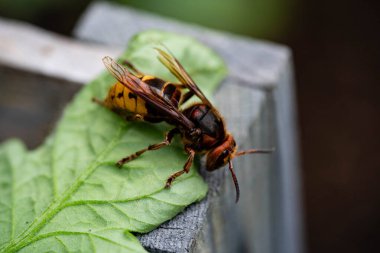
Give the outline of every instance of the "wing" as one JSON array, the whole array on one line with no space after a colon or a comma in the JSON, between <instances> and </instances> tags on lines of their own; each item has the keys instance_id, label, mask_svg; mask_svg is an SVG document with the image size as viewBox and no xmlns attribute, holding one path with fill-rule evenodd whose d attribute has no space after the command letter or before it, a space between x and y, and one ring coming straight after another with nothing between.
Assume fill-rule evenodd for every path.
<instances>
[{"instance_id":1,"label":"wing","mask_svg":"<svg viewBox=\"0 0 380 253\"><path fill-rule=\"evenodd\" d=\"M208 100L204 94L195 83L180 63L174 56L169 53L164 51L164 50L157 48L156 49L159 53L158 59L166 66L175 77L191 91L198 97L201 99L202 103L206 104L207 105L211 108L215 108L214 107L210 101Z\"/></svg>"},{"instance_id":2,"label":"wing","mask_svg":"<svg viewBox=\"0 0 380 253\"><path fill-rule=\"evenodd\" d=\"M103 58L103 62L111 74L121 83L129 89L134 93L145 101L153 105L161 113L177 123L185 127L189 130L195 128L194 123L185 116L169 101L165 100L161 95L151 89L151 87L130 73L126 68L119 64L110 57L108 56Z\"/></svg>"}]
</instances>

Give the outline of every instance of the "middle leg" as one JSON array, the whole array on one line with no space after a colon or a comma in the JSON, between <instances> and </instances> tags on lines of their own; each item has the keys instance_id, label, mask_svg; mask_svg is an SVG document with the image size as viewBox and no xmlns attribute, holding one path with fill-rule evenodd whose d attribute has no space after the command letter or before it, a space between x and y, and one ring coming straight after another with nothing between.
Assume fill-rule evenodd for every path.
<instances>
[{"instance_id":1,"label":"middle leg","mask_svg":"<svg viewBox=\"0 0 380 253\"><path fill-rule=\"evenodd\" d=\"M119 168L124 164L134 159L135 159L141 155L145 152L151 150L156 150L161 148L170 144L175 134L178 133L178 129L176 128L174 128L167 133L165 137L165 140L161 142L156 144L150 145L148 147L143 149L139 151L118 161L116 164Z\"/></svg>"}]
</instances>

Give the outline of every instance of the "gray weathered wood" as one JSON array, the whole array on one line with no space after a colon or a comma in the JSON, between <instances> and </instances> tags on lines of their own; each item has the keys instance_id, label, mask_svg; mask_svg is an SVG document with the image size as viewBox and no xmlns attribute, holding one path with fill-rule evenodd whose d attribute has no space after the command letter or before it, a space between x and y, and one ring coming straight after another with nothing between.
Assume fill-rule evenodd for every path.
<instances>
[{"instance_id":1,"label":"gray weathered wood","mask_svg":"<svg viewBox=\"0 0 380 253\"><path fill-rule=\"evenodd\" d=\"M244 84L271 87L277 84L278 80L277 78L284 67L283 65L289 59L290 53L286 47L272 43L264 42L230 34L218 32L214 30L207 29L199 26L182 23L147 13L104 2L96 2L90 6L82 17L74 32L77 37L86 40L117 46L125 46L126 42L135 34L142 31L150 29L158 29L192 36L210 46L226 59L228 59L228 66L232 77Z\"/></svg>"},{"instance_id":2,"label":"gray weathered wood","mask_svg":"<svg viewBox=\"0 0 380 253\"><path fill-rule=\"evenodd\" d=\"M300 219L296 140L293 109L291 63L290 52L286 47L213 31L199 27L181 23L113 5L98 2L91 6L83 17L75 32L77 37L87 41L98 42L109 45L103 46L70 40L46 32L31 26L0 20L0 111L2 116L10 109L14 111L1 119L0 127L6 125L11 126L12 115L18 115L17 124L34 137L33 128L41 128L43 124L30 126L26 124L37 115L44 123L51 122L56 118L61 107L83 83L87 82L102 68L100 60L103 55L116 56L131 36L138 31L154 28L178 32L196 37L220 53L229 65L230 73L215 96L217 105L227 120L228 127L243 148L276 146L277 150L273 155L250 156L238 158L234 161L242 192L240 204L234 204L234 188L226 169L211 173L201 171L211 187L206 199L189 207L182 213L150 233L139 236L141 242L149 251L158 252L301 252ZM50 100L60 100L60 107L46 108L46 101ZM39 88L49 92L38 93Z\"/></svg>"},{"instance_id":3,"label":"gray weathered wood","mask_svg":"<svg viewBox=\"0 0 380 253\"><path fill-rule=\"evenodd\" d=\"M111 47L79 42L43 30L27 24L4 19L0 19L0 142L11 137L18 137L23 139L30 148L37 147L51 130L59 117L64 106L80 88L82 84L88 82L104 69L101 59L105 55L118 56L123 48Z\"/></svg>"},{"instance_id":4,"label":"gray weathered wood","mask_svg":"<svg viewBox=\"0 0 380 253\"><path fill-rule=\"evenodd\" d=\"M75 82L84 83L90 80L104 69L101 59L105 55L116 56L121 53L123 47L107 47L93 44L77 42L73 43L73 41L68 38L51 33L45 31L36 27L22 23L0 19L0 62L7 64L7 66L13 67L34 73L41 74Z\"/></svg>"}]
</instances>

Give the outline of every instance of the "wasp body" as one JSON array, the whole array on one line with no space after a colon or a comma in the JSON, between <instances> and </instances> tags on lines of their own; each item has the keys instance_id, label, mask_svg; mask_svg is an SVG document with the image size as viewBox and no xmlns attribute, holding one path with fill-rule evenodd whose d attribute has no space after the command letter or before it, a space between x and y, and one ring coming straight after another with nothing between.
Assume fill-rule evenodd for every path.
<instances>
[{"instance_id":1,"label":"wasp body","mask_svg":"<svg viewBox=\"0 0 380 253\"><path fill-rule=\"evenodd\" d=\"M116 82L109 90L107 97L103 102L96 100L99 103L129 120L142 120L154 123L168 120L167 115L162 115L152 106L143 99L137 95L129 88L120 82ZM181 88L184 86L180 84L174 84L153 76L145 75L136 69L132 64L127 61L124 61L125 65L129 67L134 73L134 76L141 80L143 82L147 84L154 93L158 94L172 103L177 108L182 96Z\"/></svg>"},{"instance_id":2,"label":"wasp body","mask_svg":"<svg viewBox=\"0 0 380 253\"><path fill-rule=\"evenodd\" d=\"M180 134L185 149L188 154L188 158L183 168L169 177L165 183L168 188L176 178L189 171L194 159L195 154L206 154L206 170L212 171L228 164L236 189L236 202L239 198L239 186L233 169L232 158L251 153L268 153L272 150L251 149L244 151L237 151L237 145L232 135L226 130L223 118L218 111L206 97L174 56L158 48L158 58L180 82L180 84L174 84L155 77L142 74L130 63L126 61L127 68L116 62L109 57L102 59L105 65L118 82L111 87L107 97L103 102L95 99L95 101L123 116L128 120L140 119L150 122L156 122L165 121L175 127L167 133L164 141L150 146L124 158L117 162L118 167L142 155L146 151L158 149L170 144L174 135ZM180 108L193 95L197 96L201 101L186 108Z\"/></svg>"}]
</instances>

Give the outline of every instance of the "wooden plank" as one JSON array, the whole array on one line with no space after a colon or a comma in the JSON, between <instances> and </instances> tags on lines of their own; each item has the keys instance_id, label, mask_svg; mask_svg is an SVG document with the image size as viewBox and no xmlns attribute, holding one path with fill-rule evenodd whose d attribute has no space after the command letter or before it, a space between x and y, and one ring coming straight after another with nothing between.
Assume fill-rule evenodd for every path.
<instances>
[{"instance_id":1,"label":"wooden plank","mask_svg":"<svg viewBox=\"0 0 380 253\"><path fill-rule=\"evenodd\" d=\"M18 137L23 139L29 148L37 147L44 139L51 130L66 104L79 89L81 85L88 82L104 69L101 59L105 55L118 56L123 48L110 47L77 41L45 31L32 25L0 18L0 128L0 141L13 137Z\"/></svg>"},{"instance_id":2,"label":"wooden plank","mask_svg":"<svg viewBox=\"0 0 380 253\"><path fill-rule=\"evenodd\" d=\"M227 60L228 67L233 77L246 85L270 88L277 84L279 74L284 67L283 65L290 56L290 52L288 48L278 44L257 40L249 39L245 37L224 33L194 25L183 23L159 16L106 2L96 2L88 7L87 11L82 17L75 29L74 34L79 38L89 41L94 41L109 45L120 46L124 46L133 35L141 31L152 29L156 29L175 32L181 34L192 36L211 47Z\"/></svg>"},{"instance_id":3,"label":"wooden plank","mask_svg":"<svg viewBox=\"0 0 380 253\"><path fill-rule=\"evenodd\" d=\"M75 42L69 38L50 33L34 26L23 23L8 20L0 18L0 64L30 72L79 83L86 83L92 79L104 69L101 59L105 55L116 57L122 52L122 47L107 47L100 45L79 42Z\"/></svg>"}]
</instances>

